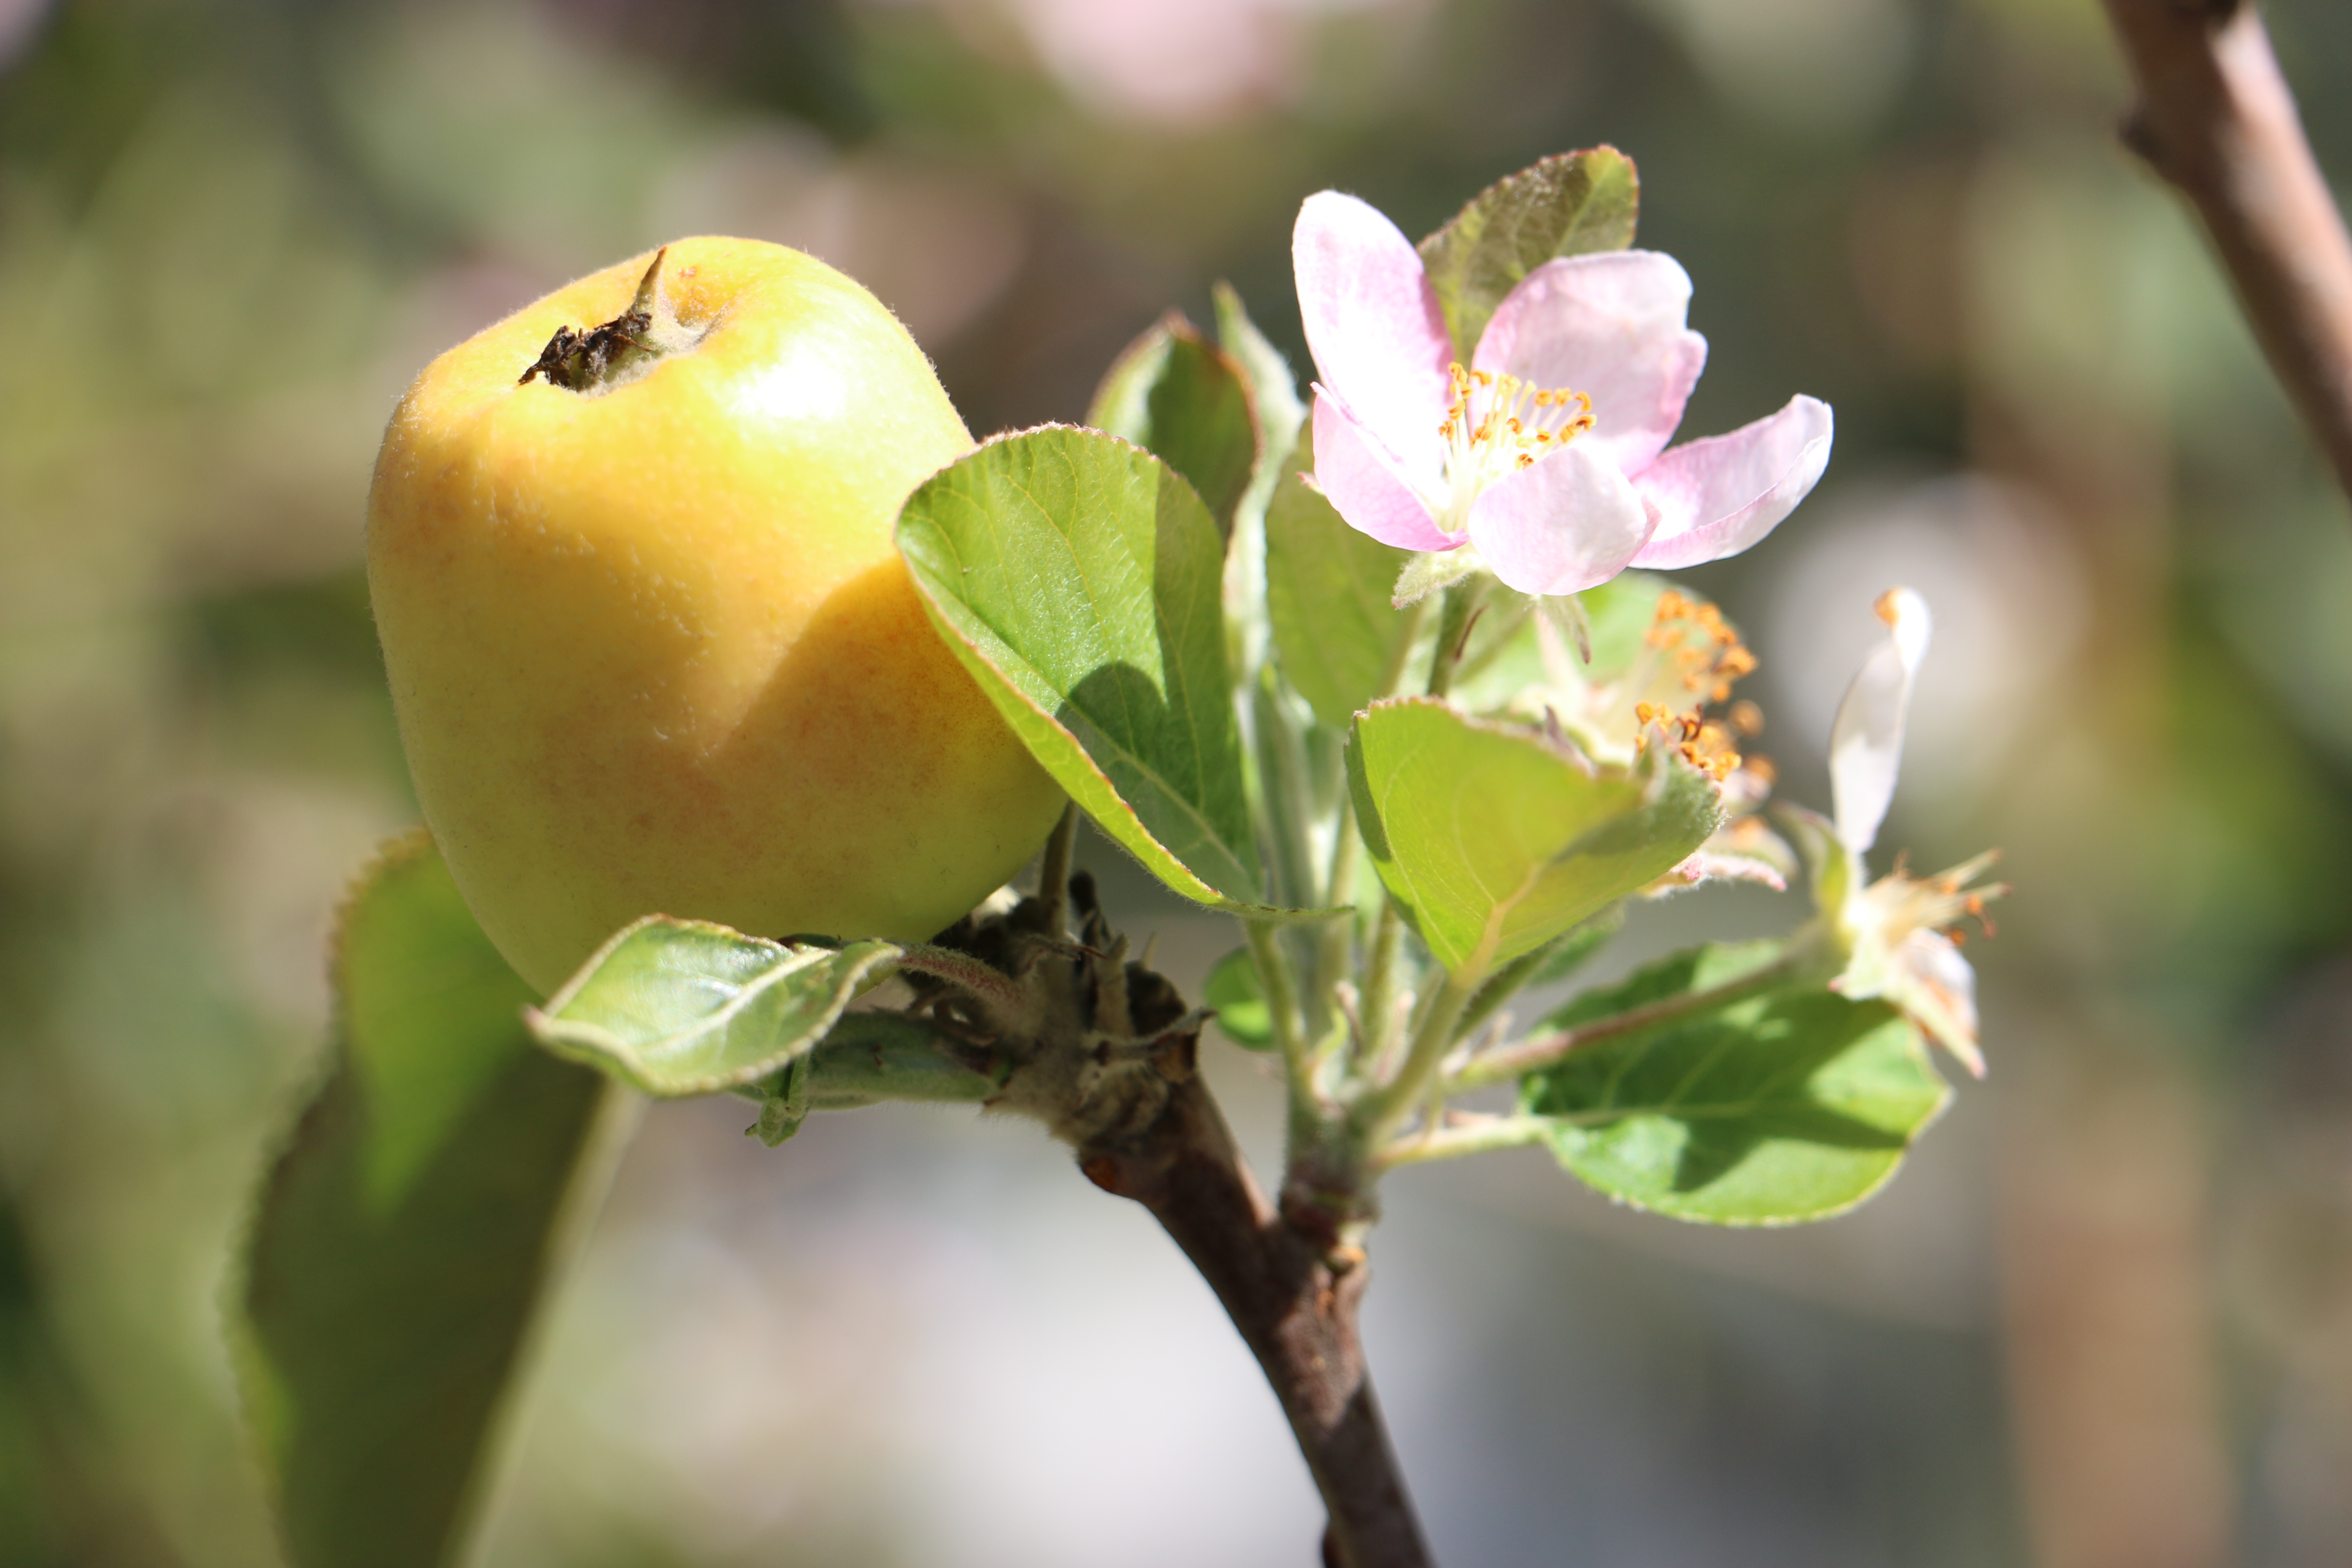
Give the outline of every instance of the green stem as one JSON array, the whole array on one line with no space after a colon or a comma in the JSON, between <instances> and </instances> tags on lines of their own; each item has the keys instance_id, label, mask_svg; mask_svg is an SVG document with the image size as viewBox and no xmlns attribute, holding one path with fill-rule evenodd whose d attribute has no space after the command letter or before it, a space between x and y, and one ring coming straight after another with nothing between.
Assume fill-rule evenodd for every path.
<instances>
[{"instance_id":1,"label":"green stem","mask_svg":"<svg viewBox=\"0 0 2352 1568\"><path fill-rule=\"evenodd\" d=\"M1429 1129L1398 1140L1379 1150L1369 1162L1369 1169L1376 1175L1399 1166L1486 1152L1542 1142L1554 1125L1548 1118L1517 1115L1487 1118L1462 1126Z\"/></svg>"},{"instance_id":2,"label":"green stem","mask_svg":"<svg viewBox=\"0 0 2352 1568\"><path fill-rule=\"evenodd\" d=\"M1392 1017L1402 934L1402 918L1392 896L1385 899L1376 922L1366 979L1360 999L1361 1023L1366 1036L1364 1059L1376 1075L1384 1068L1391 1042ZM1445 590L1437 636L1425 689L1428 695L1443 698L1450 689L1459 647L1483 589L1477 578ZM1403 679L1404 660L1395 658L1383 677L1390 691ZM1409 648L1427 601L1419 601L1411 609L1413 620L1401 647Z\"/></svg>"},{"instance_id":3,"label":"green stem","mask_svg":"<svg viewBox=\"0 0 2352 1568\"><path fill-rule=\"evenodd\" d=\"M1270 667L1264 669L1252 691L1251 728L1256 749L1261 796L1279 897L1299 906L1310 904L1318 889L1308 837L1313 813L1307 793L1305 747L1293 715L1277 689Z\"/></svg>"},{"instance_id":4,"label":"green stem","mask_svg":"<svg viewBox=\"0 0 2352 1568\"><path fill-rule=\"evenodd\" d=\"M1402 684L1416 644L1421 625L1426 615L1427 600L1423 599L1415 602L1402 612L1402 623L1376 690L1373 695L1374 700L1394 695Z\"/></svg>"},{"instance_id":5,"label":"green stem","mask_svg":"<svg viewBox=\"0 0 2352 1568\"><path fill-rule=\"evenodd\" d=\"M1311 1124L1319 1098L1315 1091L1308 1049L1302 1032L1292 972L1275 925L1265 921L1243 921L1244 929L1268 1008L1273 1034L1286 1066L1291 1125L1295 1132Z\"/></svg>"},{"instance_id":6,"label":"green stem","mask_svg":"<svg viewBox=\"0 0 2352 1568\"><path fill-rule=\"evenodd\" d=\"M1463 1093L1520 1078L1558 1063L1573 1052L1597 1043L1631 1035L1686 1016L1711 1010L1788 982L1802 972L1802 959L1790 955L1713 988L1679 994L1609 1017L1481 1053L1451 1076L1446 1086L1448 1093Z\"/></svg>"},{"instance_id":7,"label":"green stem","mask_svg":"<svg viewBox=\"0 0 2352 1568\"><path fill-rule=\"evenodd\" d=\"M1334 1044L1342 1036L1332 1031L1337 1011L1332 992L1348 969L1352 953L1356 920L1353 913L1328 921L1317 934L1312 983L1316 1005L1312 1031ZM1350 904L1361 840L1355 830L1351 803L1343 796L1335 826L1336 838L1329 865L1324 901L1328 908ZM1318 1050L1317 1067L1325 1052Z\"/></svg>"},{"instance_id":8,"label":"green stem","mask_svg":"<svg viewBox=\"0 0 2352 1568\"><path fill-rule=\"evenodd\" d=\"M1445 590L1426 690L1433 698L1447 695L1458 668L1461 652L1474 614L1484 596L1484 578L1474 577Z\"/></svg>"},{"instance_id":9,"label":"green stem","mask_svg":"<svg viewBox=\"0 0 2352 1568\"><path fill-rule=\"evenodd\" d=\"M1496 613L1504 616L1502 624L1492 629L1488 641L1474 658L1465 652L1453 678L1457 680L1475 676L1491 666L1512 646L1513 633L1535 613L1536 601L1517 596L1515 608Z\"/></svg>"},{"instance_id":10,"label":"green stem","mask_svg":"<svg viewBox=\"0 0 2352 1568\"><path fill-rule=\"evenodd\" d=\"M1415 1032L1404 1063L1392 1080L1374 1089L1360 1105L1357 1120L1370 1142L1377 1144L1423 1103L1435 1081L1440 1066L1456 1038L1456 1026L1485 977L1482 972L1473 971L1450 975L1429 1005Z\"/></svg>"},{"instance_id":11,"label":"green stem","mask_svg":"<svg viewBox=\"0 0 2352 1568\"><path fill-rule=\"evenodd\" d=\"M1074 801L1067 805L1048 837L1043 853L1037 895L1046 910L1045 931L1058 938L1066 929L1069 883L1078 817L1078 808Z\"/></svg>"},{"instance_id":12,"label":"green stem","mask_svg":"<svg viewBox=\"0 0 2352 1568\"><path fill-rule=\"evenodd\" d=\"M1354 819L1353 801L1342 787L1326 884L1325 902L1329 908L1352 903L1363 843ZM1314 980L1322 1015L1329 1014L1332 990L1348 968L1356 931L1353 920L1330 921L1318 937ZM1425 598L1405 607L1394 643L1370 700L1392 697L1404 681L1428 604ZM1386 945L1376 936L1370 957L1373 972L1360 997L1361 1005L1387 1006L1386 981L1396 958L1392 908L1384 901L1381 920ZM1375 1036L1381 1031L1371 1012L1361 1015L1367 1034L1366 1060L1377 1058Z\"/></svg>"},{"instance_id":13,"label":"green stem","mask_svg":"<svg viewBox=\"0 0 2352 1568\"><path fill-rule=\"evenodd\" d=\"M1402 923L1393 897L1384 897L1375 921L1369 961L1359 1001L1360 1018L1365 1035L1363 1061L1377 1072L1390 1048L1402 949Z\"/></svg>"}]
</instances>

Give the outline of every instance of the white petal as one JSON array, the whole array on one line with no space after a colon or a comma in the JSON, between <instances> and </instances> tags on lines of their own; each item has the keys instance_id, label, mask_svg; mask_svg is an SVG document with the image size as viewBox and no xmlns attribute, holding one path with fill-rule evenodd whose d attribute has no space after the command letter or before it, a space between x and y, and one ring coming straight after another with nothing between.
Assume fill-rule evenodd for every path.
<instances>
[{"instance_id":1,"label":"white petal","mask_svg":"<svg viewBox=\"0 0 2352 1568\"><path fill-rule=\"evenodd\" d=\"M1979 1046L1973 970L1952 940L1940 932L1922 930L1910 932L1894 957L1900 979L1888 996L1935 1040L1980 1079L1987 1068Z\"/></svg>"},{"instance_id":2,"label":"white petal","mask_svg":"<svg viewBox=\"0 0 2352 1568\"><path fill-rule=\"evenodd\" d=\"M1858 856L1871 847L1889 806L1898 774L1905 726L1916 673L1929 641L1932 622L1925 601L1911 590L1895 587L1877 600L1876 610L1890 627L1886 640L1869 654L1843 699L1832 730L1829 755L1838 837Z\"/></svg>"},{"instance_id":3,"label":"white petal","mask_svg":"<svg viewBox=\"0 0 2352 1568\"><path fill-rule=\"evenodd\" d=\"M1293 233L1295 277L1305 333L1321 381L1395 454L1418 467L1423 447L1433 464L1440 458L1443 439L1437 435L1452 395L1448 368L1454 351L1436 297L1413 245L1385 216L1355 197L1327 190L1306 199Z\"/></svg>"},{"instance_id":4,"label":"white petal","mask_svg":"<svg viewBox=\"0 0 2352 1568\"><path fill-rule=\"evenodd\" d=\"M1706 362L1706 342L1685 325L1692 282L1678 262L1658 252L1619 251L1556 259L1533 269L1499 305L1475 352L1475 368L1518 376L1541 387L1581 392L1591 399L1595 426L1578 442L1595 444L1628 473L1639 472L1667 446Z\"/></svg>"}]
</instances>

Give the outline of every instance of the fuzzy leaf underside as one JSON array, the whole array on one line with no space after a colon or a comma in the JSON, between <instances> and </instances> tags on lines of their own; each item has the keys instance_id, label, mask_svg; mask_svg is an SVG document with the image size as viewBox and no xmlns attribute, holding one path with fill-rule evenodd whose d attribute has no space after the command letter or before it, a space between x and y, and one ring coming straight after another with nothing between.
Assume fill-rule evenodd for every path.
<instances>
[{"instance_id":1,"label":"fuzzy leaf underside","mask_svg":"<svg viewBox=\"0 0 2352 1568\"><path fill-rule=\"evenodd\" d=\"M1860 1204L1892 1177L1916 1137L1938 1115L1950 1096L1915 1026L1880 1002L1854 1003L1818 986L1792 984L1767 990L1631 1035L1593 1044L1521 1082L1521 1110L1553 1120L1549 1142L1561 1165L1591 1186L1630 1205L1686 1220L1737 1226L1788 1224L1830 1217ZM1736 980L1778 957L1777 942L1699 947L1651 965L1619 984L1579 997L1545 1021L1550 1027L1569 1027Z\"/></svg>"},{"instance_id":2,"label":"fuzzy leaf underside","mask_svg":"<svg viewBox=\"0 0 2352 1568\"><path fill-rule=\"evenodd\" d=\"M836 948L752 937L715 923L650 915L618 932L529 1023L541 1044L557 1054L604 1070L651 1096L667 1098L714 1093L754 1083L814 1050L858 992L887 975L903 950L889 942L863 940Z\"/></svg>"},{"instance_id":3,"label":"fuzzy leaf underside","mask_svg":"<svg viewBox=\"0 0 2352 1568\"><path fill-rule=\"evenodd\" d=\"M1467 365L1496 308L1530 270L1558 258L1629 247L1633 244L1639 203L1639 182L1633 161L1605 145L1548 157L1486 189L1418 247L1461 361Z\"/></svg>"},{"instance_id":4,"label":"fuzzy leaf underside","mask_svg":"<svg viewBox=\"0 0 2352 1568\"><path fill-rule=\"evenodd\" d=\"M1721 817L1709 781L1675 756L1645 758L1642 771L1593 769L1538 734L1470 718L1439 700L1410 699L1376 703L1355 720L1347 763L1359 820L1376 869L1439 962L1455 974L1483 975L1538 947L1663 874L1703 843Z\"/></svg>"},{"instance_id":5,"label":"fuzzy leaf underside","mask_svg":"<svg viewBox=\"0 0 2352 1568\"><path fill-rule=\"evenodd\" d=\"M341 916L334 966L338 1021L331 1069L272 1165L246 1241L243 1284L229 1320L241 1389L294 1568L407 1568L459 1562L495 1448L499 1410L541 1301L600 1190L614 1141L597 1136L604 1080L536 1049L520 1018L534 993L507 967L470 917L436 851L420 834L388 849L356 885Z\"/></svg>"}]
</instances>

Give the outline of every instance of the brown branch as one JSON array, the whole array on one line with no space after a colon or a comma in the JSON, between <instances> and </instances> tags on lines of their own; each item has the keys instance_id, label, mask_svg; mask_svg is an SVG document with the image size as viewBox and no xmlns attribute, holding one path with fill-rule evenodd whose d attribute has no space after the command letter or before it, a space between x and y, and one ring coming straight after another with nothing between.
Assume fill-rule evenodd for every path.
<instances>
[{"instance_id":1,"label":"brown branch","mask_svg":"<svg viewBox=\"0 0 2352 1568\"><path fill-rule=\"evenodd\" d=\"M1197 1078L1172 1086L1166 1110L1141 1139L1081 1149L1081 1169L1100 1187L1144 1205L1162 1225L1215 1291L1277 1395L1329 1513L1325 1560L1339 1568L1429 1568L1431 1560L1382 1422L1365 1364L1358 1331L1358 1313L1369 1270L1360 1265L1335 1272L1321 1244L1277 1215L1241 1157L1219 1109Z\"/></svg>"},{"instance_id":2,"label":"brown branch","mask_svg":"<svg viewBox=\"0 0 2352 1568\"><path fill-rule=\"evenodd\" d=\"M1301 1205L1302 1219L1278 1214L1256 1184L1195 1068L1198 1037L1206 1021L1162 976L1125 959L1127 942L1110 931L1087 873L1067 877L1068 905L1080 917L1084 946L1069 942L1049 888L1001 913L961 923L940 937L941 962L903 971L917 992L917 1007L897 1016L898 1026L933 1032L954 1086L959 1066L994 1088L986 1103L994 1110L1036 1120L1076 1151L1081 1171L1097 1184L1148 1208L1204 1277L1253 1352L1285 1412L1330 1516L1323 1558L1335 1568L1429 1568L1430 1560L1368 1378L1357 1324L1368 1274L1358 1250L1339 1244L1335 1219L1320 1203ZM847 1090L868 1075L855 1059L839 1073ZM1049 882L1066 868L1066 847L1048 852Z\"/></svg>"},{"instance_id":3,"label":"brown branch","mask_svg":"<svg viewBox=\"0 0 2352 1568\"><path fill-rule=\"evenodd\" d=\"M2352 242L2315 161L2252 0L2104 0L2137 85L2139 100L2124 127L2124 140L2198 208L2272 367L2331 462L2347 494L2352 494Z\"/></svg>"}]
</instances>

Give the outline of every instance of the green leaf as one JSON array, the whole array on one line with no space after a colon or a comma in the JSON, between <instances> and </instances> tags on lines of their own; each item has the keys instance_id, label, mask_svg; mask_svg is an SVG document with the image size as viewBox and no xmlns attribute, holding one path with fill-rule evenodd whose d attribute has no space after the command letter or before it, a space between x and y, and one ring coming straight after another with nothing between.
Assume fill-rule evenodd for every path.
<instances>
[{"instance_id":1,"label":"green leaf","mask_svg":"<svg viewBox=\"0 0 2352 1568\"><path fill-rule=\"evenodd\" d=\"M1522 1109L1554 1121L1551 1147L1567 1170L1613 1198L1675 1217L1726 1225L1769 1225L1826 1218L1861 1203L1891 1177L1913 1141L1940 1113L1951 1091L1931 1065L1917 1029L1883 1002L1854 1003L1821 988L1792 984L1750 994L1642 1031L1580 1048L1557 1066L1522 1080ZM1777 942L1701 947L1644 969L1617 986L1577 999L1546 1022L1556 1028L1585 1024L1671 997L1734 982L1779 956Z\"/></svg>"},{"instance_id":2,"label":"green leaf","mask_svg":"<svg viewBox=\"0 0 2352 1568\"><path fill-rule=\"evenodd\" d=\"M534 995L479 932L432 844L420 834L388 849L361 879L342 910L332 964L339 1008L332 1068L272 1166L247 1239L243 1287L229 1322L241 1388L296 1568L406 1568L458 1562L492 1464L503 1397L543 1298L600 1194L626 1115L606 1113L604 1080L534 1048L520 1015Z\"/></svg>"},{"instance_id":3,"label":"green leaf","mask_svg":"<svg viewBox=\"0 0 2352 1568\"><path fill-rule=\"evenodd\" d=\"M1206 340L1181 312L1171 311L1136 340L1113 364L1096 392L1086 423L1153 452L1192 484L1223 532L1230 533L1235 511L1258 466L1261 443L1259 419L1246 374L1233 356Z\"/></svg>"},{"instance_id":4,"label":"green leaf","mask_svg":"<svg viewBox=\"0 0 2352 1568\"><path fill-rule=\"evenodd\" d=\"M1465 1037L1524 990L1566 981L1614 939L1625 922L1622 903L1608 907L1559 936L1498 968L1472 999L1455 1029L1457 1037Z\"/></svg>"},{"instance_id":5,"label":"green leaf","mask_svg":"<svg viewBox=\"0 0 2352 1568\"><path fill-rule=\"evenodd\" d=\"M1462 363L1470 363L1480 336L1497 306L1529 271L1556 258L1629 247L1638 212L1639 184L1633 163L1612 146L1549 156L1486 189L1418 247Z\"/></svg>"},{"instance_id":6,"label":"green leaf","mask_svg":"<svg viewBox=\"0 0 2352 1568\"><path fill-rule=\"evenodd\" d=\"M1556 937L1607 905L1655 879L1699 847L1721 818L1716 793L1707 780L1674 754L1646 753L1636 770L1598 768L1540 734L1469 718L1439 700L1412 699L1380 702L1356 719L1347 763L1360 827L1378 872L1439 962L1455 975L1480 976Z\"/></svg>"},{"instance_id":7,"label":"green leaf","mask_svg":"<svg viewBox=\"0 0 2352 1568\"><path fill-rule=\"evenodd\" d=\"M1235 1044L1250 1050L1268 1050L1274 1044L1271 1011L1265 998L1253 957L1246 947L1235 949L1214 964L1202 983L1202 1004L1215 1011L1217 1026Z\"/></svg>"},{"instance_id":8,"label":"green leaf","mask_svg":"<svg viewBox=\"0 0 2352 1568\"><path fill-rule=\"evenodd\" d=\"M1409 555L1349 526L1323 495L1293 472L1279 482L1266 512L1266 601L1276 654L1284 673L1323 724L1343 730L1355 713L1380 694L1403 654L1414 623L1391 605L1391 589ZM1312 468L1311 436L1302 433L1298 451L1301 467Z\"/></svg>"},{"instance_id":9,"label":"green leaf","mask_svg":"<svg viewBox=\"0 0 2352 1568\"><path fill-rule=\"evenodd\" d=\"M982 1069L925 1020L889 1011L873 1010L849 1013L835 1025L807 1061L806 1108L811 1112L847 1110L887 1101L930 1103L980 1103L995 1096L1002 1088L1001 1076Z\"/></svg>"},{"instance_id":10,"label":"green leaf","mask_svg":"<svg viewBox=\"0 0 2352 1568\"><path fill-rule=\"evenodd\" d=\"M1109 836L1179 894L1234 911L1265 916L1228 672L1221 608L1222 539L1194 491L1154 456L1097 431L1054 426L994 438L925 483L904 506L898 541L937 625L1032 752Z\"/></svg>"},{"instance_id":11,"label":"green leaf","mask_svg":"<svg viewBox=\"0 0 2352 1568\"><path fill-rule=\"evenodd\" d=\"M1212 288L1220 345L1240 368L1249 386L1258 425L1258 467L1242 505L1245 513L1253 504L1262 510L1285 472L1307 466L1293 460L1307 414L1289 363L1251 320L1237 291L1222 279Z\"/></svg>"},{"instance_id":12,"label":"green leaf","mask_svg":"<svg viewBox=\"0 0 2352 1568\"><path fill-rule=\"evenodd\" d=\"M1535 961L1524 984L1532 987L1558 984L1570 978L1602 949L1622 931L1625 920L1622 908L1607 910L1586 921L1531 955Z\"/></svg>"},{"instance_id":13,"label":"green leaf","mask_svg":"<svg viewBox=\"0 0 2352 1568\"><path fill-rule=\"evenodd\" d=\"M903 952L895 943L869 939L837 948L755 938L718 924L649 915L617 932L528 1023L541 1045L562 1056L596 1067L657 1098L714 1093L768 1077L814 1048L860 990L886 977Z\"/></svg>"}]
</instances>

